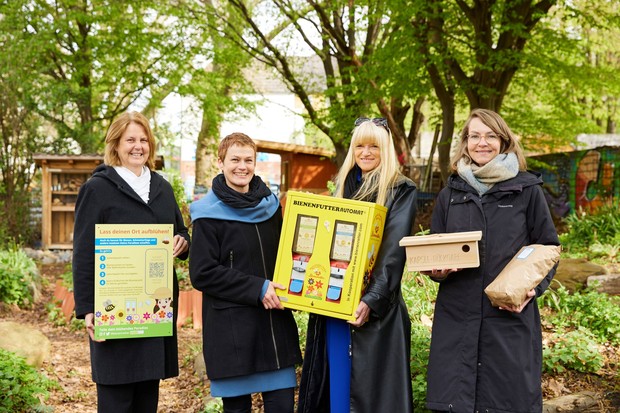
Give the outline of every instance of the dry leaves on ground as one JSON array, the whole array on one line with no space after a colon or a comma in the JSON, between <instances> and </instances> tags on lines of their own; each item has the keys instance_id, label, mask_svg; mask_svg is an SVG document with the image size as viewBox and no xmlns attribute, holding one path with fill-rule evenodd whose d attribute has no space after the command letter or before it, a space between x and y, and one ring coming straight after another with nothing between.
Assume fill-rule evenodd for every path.
<instances>
[{"instance_id":1,"label":"dry leaves on ground","mask_svg":"<svg viewBox=\"0 0 620 413\"><path fill-rule=\"evenodd\" d=\"M71 331L68 326L56 327L48 320L46 304L52 301L54 285L57 276L64 271L64 266L51 265L42 267L42 275L47 281L42 297L33 309L27 310L15 308L4 308L1 315L2 321L13 321L29 325L38 329L50 339L52 346L51 355L41 368L47 376L59 383L59 388L51 391L50 396L43 404L54 408L53 412L72 413L96 413L96 387L91 378L91 374L88 342L85 330ZM160 387L159 412L174 413L196 413L204 410L204 396L207 392L207 384L202 382L194 373L193 357L201 347L202 337L199 330L183 327L178 331L180 376L162 381Z\"/></svg>"}]
</instances>

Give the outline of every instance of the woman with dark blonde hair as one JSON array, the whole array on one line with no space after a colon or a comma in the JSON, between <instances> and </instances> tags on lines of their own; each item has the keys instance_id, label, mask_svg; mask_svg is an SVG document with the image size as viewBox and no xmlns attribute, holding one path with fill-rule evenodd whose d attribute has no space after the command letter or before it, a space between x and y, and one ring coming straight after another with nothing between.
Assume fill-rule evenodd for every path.
<instances>
[{"instance_id":1,"label":"woman with dark blonde hair","mask_svg":"<svg viewBox=\"0 0 620 413\"><path fill-rule=\"evenodd\" d=\"M555 273L554 267L540 284L529 292L526 301L519 307L493 307L484 290L523 246L532 244L559 245L558 237L543 192L540 174L527 171L525 158L516 136L498 113L483 109L474 109L465 123L452 164L453 173L436 199L431 225L431 233L482 231L482 238L479 242L480 266L475 268L424 271L434 280L440 283L435 308L427 379L428 383L426 406L433 411L469 413L473 412L532 413L542 411L541 373L542 345L539 312L535 298L544 293Z\"/></svg>"},{"instance_id":2,"label":"woman with dark blonde hair","mask_svg":"<svg viewBox=\"0 0 620 413\"><path fill-rule=\"evenodd\" d=\"M76 203L73 245L73 274L76 318L84 319L89 338L93 382L97 384L98 413L115 412L153 413L157 411L160 380L178 375L178 357L176 327L177 312L173 311L173 336L121 339L97 341L94 336L95 237L95 224L174 224L173 255L181 259L187 259L189 248L189 236L171 186L165 179L153 170L155 165L155 140L147 118L137 112L127 112L120 115L110 126L106 135L104 163L96 168L92 176L80 189ZM174 271L173 290L171 298L174 308L178 300L178 282Z\"/></svg>"},{"instance_id":3,"label":"woman with dark blonde hair","mask_svg":"<svg viewBox=\"0 0 620 413\"><path fill-rule=\"evenodd\" d=\"M336 179L336 197L372 202L385 206L388 210L381 245L368 285L356 310L356 320L348 323L342 320L310 314L306 347L299 396L299 413L315 413L326 412L337 413L354 412L359 413L392 412L407 413L413 411L413 403L410 370L410 322L407 309L401 294L401 281L404 270L405 252L398 244L402 237L410 235L416 212L416 188L413 182L400 173L391 133L385 118L357 118L348 153Z\"/></svg>"}]
</instances>

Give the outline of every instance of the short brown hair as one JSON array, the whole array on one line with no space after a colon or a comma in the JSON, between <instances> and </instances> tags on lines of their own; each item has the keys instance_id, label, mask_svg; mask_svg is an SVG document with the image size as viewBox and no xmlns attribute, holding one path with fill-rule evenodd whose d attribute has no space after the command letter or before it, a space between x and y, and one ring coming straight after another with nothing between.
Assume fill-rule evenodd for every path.
<instances>
[{"instance_id":1,"label":"short brown hair","mask_svg":"<svg viewBox=\"0 0 620 413\"><path fill-rule=\"evenodd\" d=\"M126 112L117 117L109 127L106 135L105 144L104 164L111 166L121 166L122 164L119 156L117 150L120 139L127 128L131 123L135 123L143 128L147 136L149 147L149 155L146 164L149 169L155 170L155 152L156 148L155 139L150 127L148 119L141 113L134 111L132 112Z\"/></svg>"},{"instance_id":2,"label":"short brown hair","mask_svg":"<svg viewBox=\"0 0 620 413\"><path fill-rule=\"evenodd\" d=\"M243 146L248 146L252 148L254 153L254 158L256 158L257 147L254 141L247 135L243 133L239 132L235 132L230 134L223 138L219 145L218 150L218 158L223 162L227 153L228 149L234 145Z\"/></svg>"},{"instance_id":3,"label":"short brown hair","mask_svg":"<svg viewBox=\"0 0 620 413\"><path fill-rule=\"evenodd\" d=\"M503 118L497 113L491 110L479 108L472 110L460 134L460 140L451 161L451 169L456 172L458 163L461 158L468 158L471 162L471 157L468 152L467 145L467 137L469 133L469 125L472 119L477 118L485 125L500 137L501 141L500 153L514 153L517 157L519 165L519 170L524 171L527 169L527 162L523 150L520 145L516 134L513 133Z\"/></svg>"}]
</instances>

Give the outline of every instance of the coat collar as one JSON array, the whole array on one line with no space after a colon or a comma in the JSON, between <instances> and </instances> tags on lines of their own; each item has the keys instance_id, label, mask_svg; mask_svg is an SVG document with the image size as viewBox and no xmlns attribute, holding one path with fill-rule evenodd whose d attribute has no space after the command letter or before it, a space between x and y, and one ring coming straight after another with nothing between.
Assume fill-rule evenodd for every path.
<instances>
[{"instance_id":1,"label":"coat collar","mask_svg":"<svg viewBox=\"0 0 620 413\"><path fill-rule=\"evenodd\" d=\"M120 191L144 204L142 199L131 187L116 171L114 168L104 164L100 164L94 171L92 177L95 178L101 178L109 181L117 187ZM157 173L151 170L151 176L149 198L149 204L151 204L156 197L160 194L161 190L162 177Z\"/></svg>"}]
</instances>

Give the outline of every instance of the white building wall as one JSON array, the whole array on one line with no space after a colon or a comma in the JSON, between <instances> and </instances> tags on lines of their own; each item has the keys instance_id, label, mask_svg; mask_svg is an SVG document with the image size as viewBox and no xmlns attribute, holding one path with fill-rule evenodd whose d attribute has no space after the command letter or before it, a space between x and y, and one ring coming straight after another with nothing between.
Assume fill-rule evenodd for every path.
<instances>
[{"instance_id":1,"label":"white building wall","mask_svg":"<svg viewBox=\"0 0 620 413\"><path fill-rule=\"evenodd\" d=\"M223 122L221 126L221 138L233 132L242 132L254 139L277 142L300 144L304 144L305 138L303 133L304 127L304 119L297 113L296 104L296 96L292 94L269 94L261 96L256 95L252 98L257 102L256 114L246 118L242 118L235 116Z\"/></svg>"}]
</instances>

